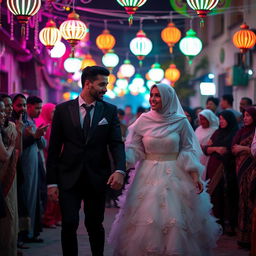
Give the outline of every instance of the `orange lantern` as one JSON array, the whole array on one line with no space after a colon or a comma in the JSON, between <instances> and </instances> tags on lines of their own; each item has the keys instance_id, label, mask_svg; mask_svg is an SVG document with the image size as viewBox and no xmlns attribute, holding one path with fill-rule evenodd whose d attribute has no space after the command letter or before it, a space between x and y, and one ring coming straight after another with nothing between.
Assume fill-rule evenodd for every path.
<instances>
[{"instance_id":1,"label":"orange lantern","mask_svg":"<svg viewBox=\"0 0 256 256\"><path fill-rule=\"evenodd\" d=\"M116 78L114 74L110 73L109 77L108 75L109 83L109 84L113 84L113 86L116 80Z\"/></svg>"},{"instance_id":2,"label":"orange lantern","mask_svg":"<svg viewBox=\"0 0 256 256\"><path fill-rule=\"evenodd\" d=\"M93 66L97 65L96 61L92 58L91 54L85 54L83 60L82 59L81 69L83 69L88 66Z\"/></svg>"},{"instance_id":3,"label":"orange lantern","mask_svg":"<svg viewBox=\"0 0 256 256\"><path fill-rule=\"evenodd\" d=\"M250 30L249 31L249 26L245 23L240 26L241 30L237 31L233 36L233 44L238 48L239 48L241 53L245 53L246 51L254 46L256 42L256 36L254 32Z\"/></svg>"},{"instance_id":4,"label":"orange lantern","mask_svg":"<svg viewBox=\"0 0 256 256\"><path fill-rule=\"evenodd\" d=\"M174 52L173 51L173 48L175 44L176 43L180 40L181 36L181 32L175 25L175 24L170 22L167 27L162 30L161 35L162 40L168 45L170 49L170 53Z\"/></svg>"},{"instance_id":5,"label":"orange lantern","mask_svg":"<svg viewBox=\"0 0 256 256\"><path fill-rule=\"evenodd\" d=\"M180 71L177 69L175 64L171 64L167 70L165 72L165 78L169 80L170 81L172 86L174 86L175 82L180 78Z\"/></svg>"},{"instance_id":6,"label":"orange lantern","mask_svg":"<svg viewBox=\"0 0 256 256\"><path fill-rule=\"evenodd\" d=\"M96 39L96 44L99 49L101 49L104 54L108 52L115 46L116 41L114 36L110 34L109 30L105 29L104 29L102 33Z\"/></svg>"}]
</instances>

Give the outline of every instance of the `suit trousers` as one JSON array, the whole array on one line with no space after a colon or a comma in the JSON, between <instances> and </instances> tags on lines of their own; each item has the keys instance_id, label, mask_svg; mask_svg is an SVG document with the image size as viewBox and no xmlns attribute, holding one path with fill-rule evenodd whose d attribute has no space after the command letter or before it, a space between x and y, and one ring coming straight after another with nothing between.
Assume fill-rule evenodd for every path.
<instances>
[{"instance_id":1,"label":"suit trousers","mask_svg":"<svg viewBox=\"0 0 256 256\"><path fill-rule=\"evenodd\" d=\"M84 202L84 211L85 219L84 223L88 233L92 254L92 256L103 256L105 236L105 233L103 225L105 206L105 193L100 190L102 192L95 191L86 179L85 177L81 177L76 185L72 188L68 190L60 189L59 193L59 197L62 217L62 226L61 237L63 256L77 256L78 254L77 230L79 225L79 212L81 205L82 199Z\"/></svg>"}]
</instances>

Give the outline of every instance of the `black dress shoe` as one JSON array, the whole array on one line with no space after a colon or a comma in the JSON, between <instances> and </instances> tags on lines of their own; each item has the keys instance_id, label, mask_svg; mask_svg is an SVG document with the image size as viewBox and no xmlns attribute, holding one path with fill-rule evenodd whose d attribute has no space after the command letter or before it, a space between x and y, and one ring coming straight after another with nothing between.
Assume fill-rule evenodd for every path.
<instances>
[{"instance_id":1,"label":"black dress shoe","mask_svg":"<svg viewBox=\"0 0 256 256\"><path fill-rule=\"evenodd\" d=\"M27 243L43 243L44 241L44 240L38 237L34 237L32 238L28 238L24 239L24 242Z\"/></svg>"}]
</instances>

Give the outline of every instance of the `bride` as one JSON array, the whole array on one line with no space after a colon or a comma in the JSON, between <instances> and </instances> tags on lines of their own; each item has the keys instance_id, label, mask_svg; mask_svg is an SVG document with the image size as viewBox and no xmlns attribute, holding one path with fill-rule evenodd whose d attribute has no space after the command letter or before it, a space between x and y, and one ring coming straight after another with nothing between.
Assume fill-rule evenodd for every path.
<instances>
[{"instance_id":1,"label":"bride","mask_svg":"<svg viewBox=\"0 0 256 256\"><path fill-rule=\"evenodd\" d=\"M114 246L114 256L211 256L211 251L221 233L221 229L216 220L211 214L212 207L208 195L200 178L203 168L199 161L201 153L200 146L189 123L186 118L179 101L173 88L165 84L158 84L151 87L150 98L151 111L141 115L133 125L129 127L129 131L126 143L127 168L135 166L135 171L130 174L130 182L122 196L119 198L120 210L116 217L109 235L109 242Z\"/></svg>"}]
</instances>

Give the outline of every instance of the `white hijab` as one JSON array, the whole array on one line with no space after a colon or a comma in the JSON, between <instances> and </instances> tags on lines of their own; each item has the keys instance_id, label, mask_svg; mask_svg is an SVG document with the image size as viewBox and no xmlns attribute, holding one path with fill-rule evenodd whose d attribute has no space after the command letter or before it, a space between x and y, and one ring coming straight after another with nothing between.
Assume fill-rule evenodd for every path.
<instances>
[{"instance_id":1,"label":"white hijab","mask_svg":"<svg viewBox=\"0 0 256 256\"><path fill-rule=\"evenodd\" d=\"M151 91L155 86L159 90L162 102L162 109L159 111L150 110L150 111L141 115L129 128L128 135L126 141L126 146L132 146L133 142L133 136L134 132L142 136L164 137L168 135L173 132L179 133L182 138L189 146L181 149L178 160L180 160L180 165L184 165L184 161L186 161L186 165L194 165L200 158L202 154L201 148L192 128L187 119L182 108L179 100L176 94L174 89L170 86L165 84L160 83L155 85L151 87ZM196 168L199 169L200 167Z\"/></svg>"}]
</instances>

